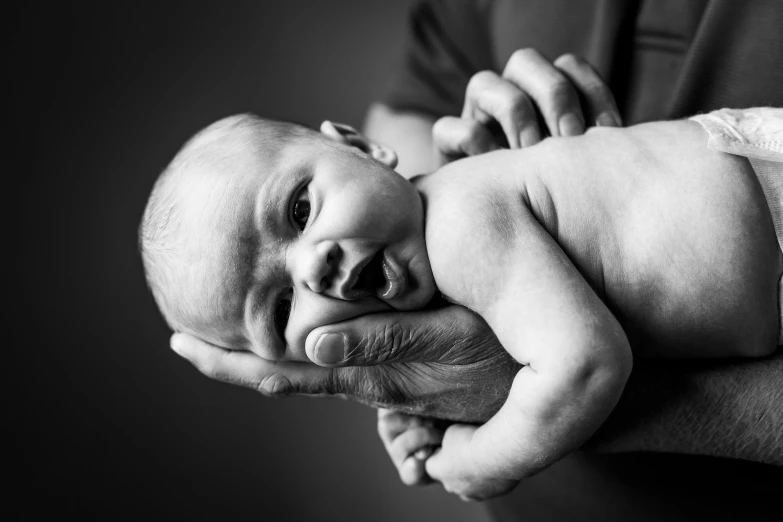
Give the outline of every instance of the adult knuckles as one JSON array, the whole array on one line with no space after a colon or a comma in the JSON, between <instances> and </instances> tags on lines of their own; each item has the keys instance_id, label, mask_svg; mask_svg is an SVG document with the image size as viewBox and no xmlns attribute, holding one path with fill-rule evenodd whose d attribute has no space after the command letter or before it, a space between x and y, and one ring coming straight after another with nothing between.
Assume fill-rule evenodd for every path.
<instances>
[{"instance_id":1,"label":"adult knuckles","mask_svg":"<svg viewBox=\"0 0 783 522\"><path fill-rule=\"evenodd\" d=\"M615 104L613 95L609 89L601 80L596 78L581 82L580 87L585 96L593 103L597 111L605 110L614 110Z\"/></svg>"},{"instance_id":2,"label":"adult knuckles","mask_svg":"<svg viewBox=\"0 0 783 522\"><path fill-rule=\"evenodd\" d=\"M298 394L323 395L339 395L345 392L346 387L342 385L335 376L334 372L329 372L325 378L320 378L313 380L292 379L281 373L272 374L262 378L260 381L256 381L244 384L249 387L254 388L265 396L275 398Z\"/></svg>"},{"instance_id":3,"label":"adult knuckles","mask_svg":"<svg viewBox=\"0 0 783 522\"><path fill-rule=\"evenodd\" d=\"M448 137L453 124L451 116L445 116L438 119L433 126L432 130L432 134L436 141L442 141Z\"/></svg>"},{"instance_id":4,"label":"adult knuckles","mask_svg":"<svg viewBox=\"0 0 783 522\"><path fill-rule=\"evenodd\" d=\"M548 81L545 94L547 100L538 100L539 104L544 101L548 101L553 106L555 111L562 109L579 100L575 98L575 92L571 83L563 74L551 67L550 74L541 75L543 80ZM516 51L512 54L504 70L503 77L513 77L521 70L529 70L531 63L541 63L544 58L535 48L524 48ZM559 67L558 63L567 64L580 64L581 58L573 54L569 53L561 56L554 62L554 66ZM540 64L535 67L540 68ZM522 103L528 101L524 99Z\"/></svg>"},{"instance_id":5,"label":"adult knuckles","mask_svg":"<svg viewBox=\"0 0 783 522\"><path fill-rule=\"evenodd\" d=\"M495 82L498 76L493 70L483 70L473 74L468 83L466 89L467 97L470 98L476 94Z\"/></svg>"},{"instance_id":6,"label":"adult knuckles","mask_svg":"<svg viewBox=\"0 0 783 522\"><path fill-rule=\"evenodd\" d=\"M464 152L472 146L476 141L481 139L481 133L482 125L475 120L469 119L460 119L450 116L439 118L433 126L432 134L437 148L441 153L448 154L453 154L459 152Z\"/></svg>"},{"instance_id":7,"label":"adult knuckles","mask_svg":"<svg viewBox=\"0 0 783 522\"><path fill-rule=\"evenodd\" d=\"M489 141L491 138L481 123L475 120L466 120L465 127L463 132L459 138L458 146L460 150L470 155L473 155L484 152L489 146Z\"/></svg>"},{"instance_id":8,"label":"adult knuckles","mask_svg":"<svg viewBox=\"0 0 783 522\"><path fill-rule=\"evenodd\" d=\"M281 374L273 374L261 380L256 387L257 391L268 397L280 397L293 394L297 391L292 383L288 378Z\"/></svg>"},{"instance_id":9,"label":"adult knuckles","mask_svg":"<svg viewBox=\"0 0 783 522\"><path fill-rule=\"evenodd\" d=\"M586 66L589 67L588 63L581 57L575 54L571 53L567 53L560 56L553 62L556 67L571 70L577 70L582 68Z\"/></svg>"},{"instance_id":10,"label":"adult knuckles","mask_svg":"<svg viewBox=\"0 0 783 522\"><path fill-rule=\"evenodd\" d=\"M560 73L556 79L553 79L551 83L548 85L546 94L553 111L558 115L573 106L578 106L579 101L574 88L571 82Z\"/></svg>"},{"instance_id":11,"label":"adult knuckles","mask_svg":"<svg viewBox=\"0 0 783 522\"><path fill-rule=\"evenodd\" d=\"M479 138L483 135L484 128L483 124L475 120L466 120L464 124L465 124L465 131L464 138L470 141L474 141Z\"/></svg>"},{"instance_id":12,"label":"adult knuckles","mask_svg":"<svg viewBox=\"0 0 783 522\"><path fill-rule=\"evenodd\" d=\"M613 99L608 87L598 74L586 60L579 56L574 54L568 53L559 57L554 63L559 69L566 71L576 79L580 89L584 94L598 102L609 104Z\"/></svg>"},{"instance_id":13,"label":"adult knuckles","mask_svg":"<svg viewBox=\"0 0 783 522\"><path fill-rule=\"evenodd\" d=\"M517 117L521 117L523 118L529 115L532 106L529 102L529 98L521 90L515 89L514 91L503 97L499 104L499 109L500 113L498 116L506 115L510 118Z\"/></svg>"},{"instance_id":14,"label":"adult knuckles","mask_svg":"<svg viewBox=\"0 0 783 522\"><path fill-rule=\"evenodd\" d=\"M525 67L529 62L540 59L542 55L534 48L527 47L529 48L524 48L514 51L510 57L504 70L504 73L521 67Z\"/></svg>"}]
</instances>

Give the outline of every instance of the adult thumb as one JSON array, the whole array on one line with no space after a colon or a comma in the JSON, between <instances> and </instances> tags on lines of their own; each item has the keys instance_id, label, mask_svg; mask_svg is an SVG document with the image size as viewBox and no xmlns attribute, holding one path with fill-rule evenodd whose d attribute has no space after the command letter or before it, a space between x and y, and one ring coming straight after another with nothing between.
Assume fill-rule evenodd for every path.
<instances>
[{"instance_id":1,"label":"adult thumb","mask_svg":"<svg viewBox=\"0 0 783 522\"><path fill-rule=\"evenodd\" d=\"M321 366L335 367L344 366L368 366L380 364L406 362L450 362L445 360L452 349L464 337L465 329L473 325L472 313L459 307L448 307L443 309L413 312L374 314L360 316L349 321L319 327L309 334L306 341L306 354L311 361Z\"/></svg>"}]
</instances>

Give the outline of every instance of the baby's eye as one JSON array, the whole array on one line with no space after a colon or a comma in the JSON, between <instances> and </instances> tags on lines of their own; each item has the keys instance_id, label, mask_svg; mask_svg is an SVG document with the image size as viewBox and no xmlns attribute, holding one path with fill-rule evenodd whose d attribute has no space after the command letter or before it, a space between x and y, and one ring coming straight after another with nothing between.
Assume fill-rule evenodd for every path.
<instances>
[{"instance_id":1,"label":"baby's eye","mask_svg":"<svg viewBox=\"0 0 783 522\"><path fill-rule=\"evenodd\" d=\"M310 209L309 194L306 186L300 193L294 203L292 213L293 221L300 231L303 231L308 221L310 214Z\"/></svg>"},{"instance_id":2,"label":"baby's eye","mask_svg":"<svg viewBox=\"0 0 783 522\"><path fill-rule=\"evenodd\" d=\"M281 339L285 340L285 332L289 318L291 309L291 296L290 292L280 296L275 306L274 317L274 321L276 329Z\"/></svg>"}]
</instances>

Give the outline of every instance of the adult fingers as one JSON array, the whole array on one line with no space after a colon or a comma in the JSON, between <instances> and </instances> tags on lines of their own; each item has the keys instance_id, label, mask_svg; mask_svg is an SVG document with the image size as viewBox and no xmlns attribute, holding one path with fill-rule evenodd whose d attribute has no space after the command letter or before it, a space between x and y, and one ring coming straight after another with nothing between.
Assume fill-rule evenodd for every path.
<instances>
[{"instance_id":1,"label":"adult fingers","mask_svg":"<svg viewBox=\"0 0 783 522\"><path fill-rule=\"evenodd\" d=\"M265 360L250 352L226 350L186 334L175 334L172 338L172 347L177 353L191 362L201 373L213 379L250 388L270 397L291 395L328 396L352 399L364 404L375 407L395 405L402 406L406 404L405 381L394 378L395 372L390 372L383 366L368 368L353 367L339 368L323 368L308 362L277 362Z\"/></svg>"},{"instance_id":2,"label":"adult fingers","mask_svg":"<svg viewBox=\"0 0 783 522\"><path fill-rule=\"evenodd\" d=\"M449 306L435 310L387 314L373 314L361 316L346 322L320 327L309 333L306 342L306 354L311 361L321 366L364 366L397 362L438 362L446 364L458 364L462 358L470 357L465 353L461 353L460 347L475 344L475 335L485 332L481 319L470 311L458 306Z\"/></svg>"},{"instance_id":3,"label":"adult fingers","mask_svg":"<svg viewBox=\"0 0 783 522\"><path fill-rule=\"evenodd\" d=\"M528 146L537 143L541 138L536 111L531 100L525 92L516 85L491 71L482 71L474 74L467 86L462 115L463 119L474 120L486 125L494 121L499 122L509 146L511 149Z\"/></svg>"},{"instance_id":4,"label":"adult fingers","mask_svg":"<svg viewBox=\"0 0 783 522\"><path fill-rule=\"evenodd\" d=\"M171 339L171 346L174 351L189 361L203 374L213 379L254 389L267 396L281 396L295 394L319 395L340 393L337 376L329 369L302 362L277 362L265 360L252 353L225 349L218 347L187 334L174 334Z\"/></svg>"},{"instance_id":5,"label":"adult fingers","mask_svg":"<svg viewBox=\"0 0 783 522\"><path fill-rule=\"evenodd\" d=\"M586 60L574 54L564 54L555 60L554 64L571 82L580 94L583 105L583 114L588 124L594 124L600 126L618 127L622 125L620 114L613 95L608 87L600 76Z\"/></svg>"},{"instance_id":6,"label":"adult fingers","mask_svg":"<svg viewBox=\"0 0 783 522\"><path fill-rule=\"evenodd\" d=\"M513 53L504 70L503 77L529 95L545 121L550 134L554 136L574 136L584 133L585 121L581 108L579 94L568 77L535 49L522 49Z\"/></svg>"},{"instance_id":7,"label":"adult fingers","mask_svg":"<svg viewBox=\"0 0 783 522\"><path fill-rule=\"evenodd\" d=\"M444 164L465 156L473 156L501 148L486 125L472 119L467 119L449 116L438 119L433 127L432 134L436 150L441 156L440 163Z\"/></svg>"}]
</instances>

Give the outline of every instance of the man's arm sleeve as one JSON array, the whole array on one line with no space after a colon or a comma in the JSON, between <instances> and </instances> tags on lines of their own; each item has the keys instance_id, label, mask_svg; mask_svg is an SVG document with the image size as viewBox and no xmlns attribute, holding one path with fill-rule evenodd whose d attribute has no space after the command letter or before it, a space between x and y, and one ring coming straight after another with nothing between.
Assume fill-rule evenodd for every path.
<instances>
[{"instance_id":1,"label":"man's arm sleeve","mask_svg":"<svg viewBox=\"0 0 783 522\"><path fill-rule=\"evenodd\" d=\"M585 448L605 451L645 451L679 453L740 459L783 466L783 416L780 406L783 402L783 353L779 349L775 354L762 358L730 360L671 361L638 359L620 402L610 417Z\"/></svg>"},{"instance_id":2,"label":"man's arm sleeve","mask_svg":"<svg viewBox=\"0 0 783 522\"><path fill-rule=\"evenodd\" d=\"M488 33L488 1L451 0L447 1L425 1L415 5L410 14L404 56L393 77L382 101L386 106L399 111L412 111L436 117L460 114L468 81L477 71L493 68L490 40Z\"/></svg>"}]
</instances>

